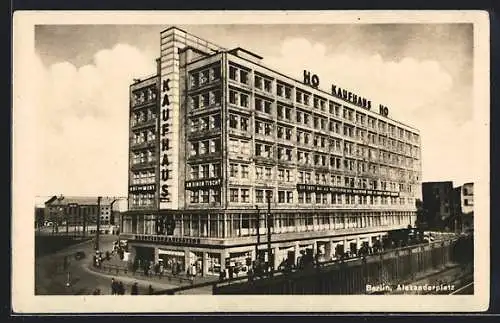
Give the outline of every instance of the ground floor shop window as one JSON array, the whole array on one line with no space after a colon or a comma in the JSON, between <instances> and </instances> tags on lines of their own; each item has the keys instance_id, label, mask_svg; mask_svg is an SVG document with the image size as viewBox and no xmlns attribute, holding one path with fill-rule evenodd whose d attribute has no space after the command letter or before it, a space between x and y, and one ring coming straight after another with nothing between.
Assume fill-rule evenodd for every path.
<instances>
[{"instance_id":1,"label":"ground floor shop window","mask_svg":"<svg viewBox=\"0 0 500 323\"><path fill-rule=\"evenodd\" d=\"M221 269L220 258L220 254L214 253L208 253L207 266L208 266L207 270L208 274L219 275Z\"/></svg>"},{"instance_id":2,"label":"ground floor shop window","mask_svg":"<svg viewBox=\"0 0 500 323\"><path fill-rule=\"evenodd\" d=\"M167 250L159 249L159 259L163 264L165 269L169 272L174 275L185 272L185 256L183 251Z\"/></svg>"}]
</instances>

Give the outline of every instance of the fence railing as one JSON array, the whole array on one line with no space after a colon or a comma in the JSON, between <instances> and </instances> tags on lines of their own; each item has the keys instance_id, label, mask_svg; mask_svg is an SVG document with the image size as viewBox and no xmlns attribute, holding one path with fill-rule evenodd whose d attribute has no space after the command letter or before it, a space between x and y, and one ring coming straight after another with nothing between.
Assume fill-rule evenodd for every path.
<instances>
[{"instance_id":1,"label":"fence railing","mask_svg":"<svg viewBox=\"0 0 500 323\"><path fill-rule=\"evenodd\" d=\"M433 243L411 246L388 251L356 260L324 263L302 270L285 273L277 273L271 278L251 281L223 282L216 285L213 290L214 294L357 294L366 293L366 285L382 285L415 280L418 274L431 270L445 269L448 264L464 264L473 262L472 245L472 237L463 237L463 238L438 241Z\"/></svg>"},{"instance_id":2,"label":"fence railing","mask_svg":"<svg viewBox=\"0 0 500 323\"><path fill-rule=\"evenodd\" d=\"M473 262L473 236L453 238L390 250L364 257L345 260L339 260L317 263L311 267L303 269L295 269L287 271L277 270L260 277L254 277L250 280L246 276L185 286L153 292L157 295L172 295L181 293L187 290L212 286L212 294L331 294L348 294L365 293L366 285L389 284L395 281L407 281L417 278L419 274L431 269L443 269L450 264L469 264Z\"/></svg>"}]
</instances>

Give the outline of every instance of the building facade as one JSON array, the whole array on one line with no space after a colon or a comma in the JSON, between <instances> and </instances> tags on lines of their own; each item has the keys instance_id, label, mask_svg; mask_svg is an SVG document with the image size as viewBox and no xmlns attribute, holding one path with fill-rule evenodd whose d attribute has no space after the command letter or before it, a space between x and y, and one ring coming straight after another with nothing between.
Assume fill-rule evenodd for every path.
<instances>
[{"instance_id":1,"label":"building facade","mask_svg":"<svg viewBox=\"0 0 500 323\"><path fill-rule=\"evenodd\" d=\"M441 182L426 182L422 184L423 204L423 215L422 222L425 228L437 230L446 230L458 232L473 228L473 183L466 183L461 186L453 187L453 181L445 181Z\"/></svg>"},{"instance_id":2,"label":"building facade","mask_svg":"<svg viewBox=\"0 0 500 323\"><path fill-rule=\"evenodd\" d=\"M454 189L458 192L456 193L457 199L457 215L459 219L460 228L462 232L472 230L474 226L474 196L473 183L466 183Z\"/></svg>"},{"instance_id":3,"label":"building facade","mask_svg":"<svg viewBox=\"0 0 500 323\"><path fill-rule=\"evenodd\" d=\"M56 230L57 226L59 231L65 231L60 226L66 226L66 222L70 226L83 226L84 224L88 226L96 225L98 215L100 218L100 224L104 226L111 224L110 221L112 214L111 210L113 202L117 199L106 198L102 198L100 204L100 210L98 207L97 197L66 196L62 195L58 196L54 196L45 202L45 219L51 223Z\"/></svg>"},{"instance_id":4,"label":"building facade","mask_svg":"<svg viewBox=\"0 0 500 323\"><path fill-rule=\"evenodd\" d=\"M130 133L129 212L122 217L122 236L128 240L133 257L156 261L163 259L167 266L174 261L183 266L197 264L202 274L215 274L228 265L243 265L259 257L270 262L276 269L283 260L298 257L308 250L326 259L346 251L355 253L364 242L371 244L389 231L414 225L416 218L415 202L421 195L420 135L418 130L389 118L386 106L371 110L371 101L333 85L331 93L317 89L318 77L305 70L302 82L262 65L262 57L241 48L227 50L173 27L161 32L161 54L156 75L136 82L130 86ZM268 224L271 232L271 255L267 251ZM259 237L261 244L256 248Z\"/></svg>"}]
</instances>

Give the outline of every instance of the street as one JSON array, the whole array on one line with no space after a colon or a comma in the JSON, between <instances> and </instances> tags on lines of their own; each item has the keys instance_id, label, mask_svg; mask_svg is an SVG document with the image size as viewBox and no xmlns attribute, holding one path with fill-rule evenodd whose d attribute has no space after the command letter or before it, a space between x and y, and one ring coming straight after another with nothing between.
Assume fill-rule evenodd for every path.
<instances>
[{"instance_id":1,"label":"street","mask_svg":"<svg viewBox=\"0 0 500 323\"><path fill-rule=\"evenodd\" d=\"M111 278L115 276L96 273L89 269L94 253L94 241L92 240L80 244L71 246L54 254L43 256L35 260L35 295L91 295L96 288L100 289L102 295L110 295ZM116 240L116 236L108 235L102 235L100 239L100 249L104 251L112 249L112 243ZM135 279L127 277L115 277L115 280L124 282L125 288L125 294L130 294L130 290ZM138 281L139 290L139 294L148 294L148 283ZM157 284L151 283L152 287L156 290L176 287L175 285ZM87 257L77 261L73 255L78 251L83 251ZM69 262L68 270L66 272L63 267L64 261L64 256L68 256ZM70 280L70 287L66 286L68 276L67 272L69 272Z\"/></svg>"}]
</instances>

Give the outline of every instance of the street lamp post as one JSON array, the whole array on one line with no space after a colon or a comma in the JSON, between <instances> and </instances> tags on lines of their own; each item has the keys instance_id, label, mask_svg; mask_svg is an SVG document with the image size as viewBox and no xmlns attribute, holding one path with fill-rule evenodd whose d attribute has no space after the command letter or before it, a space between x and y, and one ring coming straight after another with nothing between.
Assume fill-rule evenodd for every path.
<instances>
[{"instance_id":1,"label":"street lamp post","mask_svg":"<svg viewBox=\"0 0 500 323\"><path fill-rule=\"evenodd\" d=\"M257 242L255 248L255 260L257 264L259 257L259 250L258 248L260 244L260 211L258 206L256 204L256 222L257 238Z\"/></svg>"},{"instance_id":2,"label":"street lamp post","mask_svg":"<svg viewBox=\"0 0 500 323\"><path fill-rule=\"evenodd\" d=\"M269 193L267 196L268 207L267 214L267 233L268 237L267 242L268 256L268 262L269 274L271 278L273 276L274 266L274 257L272 257L271 250L271 226L273 221L271 213L271 198Z\"/></svg>"}]
</instances>

